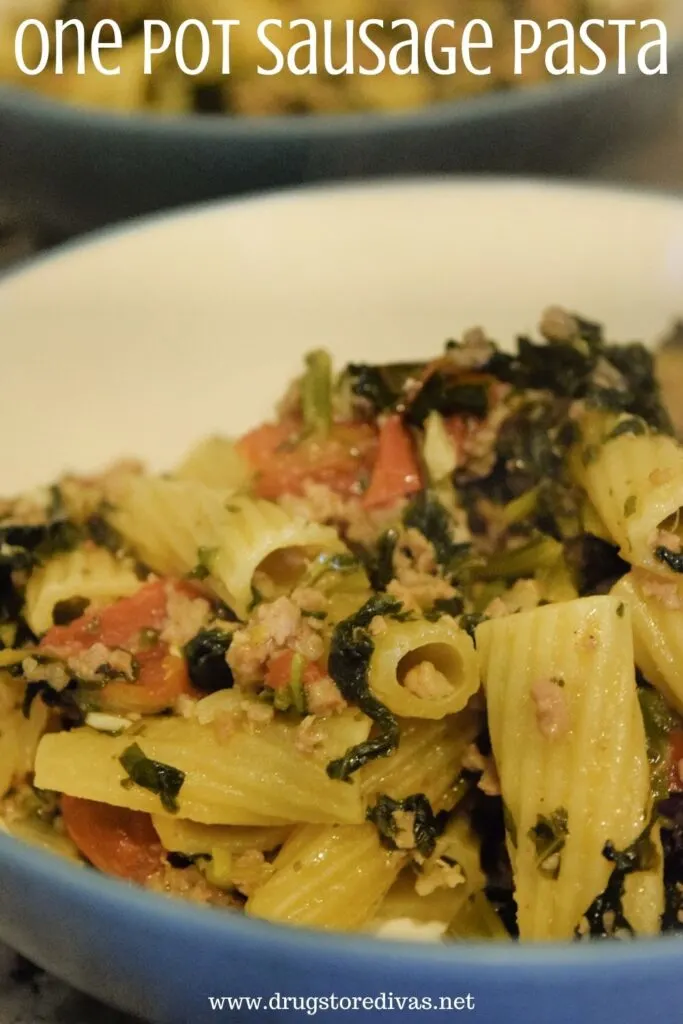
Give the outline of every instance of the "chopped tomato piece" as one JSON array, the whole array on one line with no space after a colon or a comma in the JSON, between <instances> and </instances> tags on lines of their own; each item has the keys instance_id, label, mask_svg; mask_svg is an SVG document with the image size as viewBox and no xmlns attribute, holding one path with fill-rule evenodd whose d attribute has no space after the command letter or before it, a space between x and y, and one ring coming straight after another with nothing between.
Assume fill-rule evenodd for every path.
<instances>
[{"instance_id":1,"label":"chopped tomato piece","mask_svg":"<svg viewBox=\"0 0 683 1024\"><path fill-rule=\"evenodd\" d=\"M283 689L290 683L292 675L292 665L295 654L293 650L287 649L276 653L269 661L265 677L265 684L274 690ZM325 676L325 672L318 662L305 662L302 678L303 685L309 685Z\"/></svg>"},{"instance_id":2,"label":"chopped tomato piece","mask_svg":"<svg viewBox=\"0 0 683 1024\"><path fill-rule=\"evenodd\" d=\"M184 657L170 653L169 646L154 635L163 629L167 616L168 588L181 585L162 581L156 581L141 588L136 594L118 601L98 612L87 613L66 626L55 626L46 633L40 646L52 649L65 657L76 656L99 642L109 649L122 649L133 654L138 671L135 682L116 680L105 684L97 696L103 708L109 710L154 714L173 706L179 695L193 693Z\"/></svg>"},{"instance_id":3,"label":"chopped tomato piece","mask_svg":"<svg viewBox=\"0 0 683 1024\"><path fill-rule=\"evenodd\" d=\"M148 814L64 795L61 800L62 816L67 833L82 854L98 869L108 874L142 884L159 871L162 865L163 849Z\"/></svg>"},{"instance_id":4,"label":"chopped tomato piece","mask_svg":"<svg viewBox=\"0 0 683 1024\"><path fill-rule=\"evenodd\" d=\"M287 424L267 425L245 437L238 445L256 471L254 490L260 497L273 500L284 494L301 494L307 482L326 485L339 495L347 495L357 490L361 477L370 471L376 451L377 437L375 429L370 424L342 423L333 425L329 435L323 438L311 437L296 439L300 426L293 431L291 423Z\"/></svg>"},{"instance_id":5,"label":"chopped tomato piece","mask_svg":"<svg viewBox=\"0 0 683 1024\"><path fill-rule=\"evenodd\" d=\"M277 456L278 450L289 440L297 435L301 429L301 424L293 420L286 420L278 423L266 423L252 430L241 438L236 444L237 449L255 470L259 470Z\"/></svg>"},{"instance_id":6,"label":"chopped tomato piece","mask_svg":"<svg viewBox=\"0 0 683 1024\"><path fill-rule=\"evenodd\" d=\"M380 427L379 448L370 483L362 501L366 507L388 505L422 489L421 475L410 433L403 423L399 415L391 415L384 420Z\"/></svg>"}]
</instances>

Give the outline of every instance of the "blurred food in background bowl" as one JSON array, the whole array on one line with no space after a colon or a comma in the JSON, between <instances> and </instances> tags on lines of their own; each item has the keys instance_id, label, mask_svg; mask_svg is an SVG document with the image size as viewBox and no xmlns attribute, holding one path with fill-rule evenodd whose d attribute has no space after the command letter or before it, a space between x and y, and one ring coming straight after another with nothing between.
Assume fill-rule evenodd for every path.
<instances>
[{"instance_id":1,"label":"blurred food in background bowl","mask_svg":"<svg viewBox=\"0 0 683 1024\"><path fill-rule=\"evenodd\" d=\"M547 45L562 35L554 29L536 53L525 58L523 77L512 75L513 18L530 18L544 26L552 18L564 18L576 25L589 18L664 16L675 40L681 16L677 0L471 0L392 0L375 8L364 0L329 0L322 8L311 0L291 4L278 0L241 0L227 5L221 0L5 0L0 11L0 192L31 222L66 235L129 216L187 202L267 188L337 178L466 170L550 173L586 173L604 159L639 149L674 125L683 78L683 48L672 42L668 76L617 75L612 69L600 77L550 77L544 62ZM421 59L420 75L397 75L388 70L378 76L282 73L275 76L258 76L257 66L275 60L256 36L259 23L279 17L285 26L267 33L282 54L306 33L286 26L295 18L333 19L335 30L330 51L336 68L343 67L347 54L345 19L360 22L376 14L385 24L369 34L386 56L401 39L400 30L389 29L393 18L411 18L423 35L439 19L455 19L456 30L441 25L432 45L441 66L444 47L458 47L458 69L454 75L438 75ZM58 17L82 19L88 30L102 17L114 18L122 27L121 76L78 75L74 56L66 59L63 76L48 69L34 78L18 71L13 50L15 26L31 15L49 23ZM143 74L143 20L161 18L174 29L190 17L208 24L222 16L240 20L232 33L230 77L221 74L221 46L216 38L204 73L189 78L179 70L171 47L154 62L152 76ZM463 29L475 17L490 24L495 47L474 55L492 66L491 76L467 73L460 52ZM592 33L608 59L614 61L618 49L615 29ZM596 57L577 44L576 63L594 65ZM651 37L635 28L629 40L635 46ZM39 40L35 32L25 45L27 54ZM189 64L198 62L189 41Z\"/></svg>"}]
</instances>

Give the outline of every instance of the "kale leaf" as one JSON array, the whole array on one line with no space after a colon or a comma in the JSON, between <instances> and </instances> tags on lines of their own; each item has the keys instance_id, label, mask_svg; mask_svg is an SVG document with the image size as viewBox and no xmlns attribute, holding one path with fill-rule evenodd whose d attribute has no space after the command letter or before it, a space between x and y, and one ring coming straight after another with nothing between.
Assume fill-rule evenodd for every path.
<instances>
[{"instance_id":1,"label":"kale leaf","mask_svg":"<svg viewBox=\"0 0 683 1024\"><path fill-rule=\"evenodd\" d=\"M122 785L137 785L159 796L164 809L170 813L177 813L178 809L177 797L185 781L185 773L174 767L148 758L136 742L125 750L118 759L129 777Z\"/></svg>"},{"instance_id":2,"label":"kale leaf","mask_svg":"<svg viewBox=\"0 0 683 1024\"><path fill-rule=\"evenodd\" d=\"M651 870L656 863L659 855L651 836L656 817L656 812L645 828L631 845L623 851L618 851L610 841L606 843L602 852L603 856L614 865L606 888L593 902L584 915L588 924L589 934L593 937L607 938L620 932L626 932L631 935L635 934L633 927L624 914L623 905L626 877L637 872ZM605 921L608 914L613 914L613 923ZM576 937L581 937L577 928Z\"/></svg>"},{"instance_id":3,"label":"kale leaf","mask_svg":"<svg viewBox=\"0 0 683 1024\"><path fill-rule=\"evenodd\" d=\"M375 723L378 733L375 737L346 751L343 757L333 761L327 766L327 773L331 778L345 781L365 764L379 757L389 756L397 748L399 740L398 724L392 713L371 692L368 680L368 667L374 648L374 643L368 627L375 616L395 615L401 611L401 603L387 596L374 596L364 604L360 610L337 625L332 637L327 670L345 699L365 713Z\"/></svg>"},{"instance_id":4,"label":"kale leaf","mask_svg":"<svg viewBox=\"0 0 683 1024\"><path fill-rule=\"evenodd\" d=\"M561 866L561 853L564 848L568 834L568 820L567 811L560 807L547 816L539 814L535 825L529 830L528 835L535 847L537 858L537 868L543 876L552 879L558 879Z\"/></svg>"},{"instance_id":5,"label":"kale leaf","mask_svg":"<svg viewBox=\"0 0 683 1024\"><path fill-rule=\"evenodd\" d=\"M423 490L414 497L403 513L403 523L406 528L416 529L432 544L438 564L447 570L454 570L459 560L470 551L470 544L454 544L452 537L452 520L447 510L431 492Z\"/></svg>"},{"instance_id":6,"label":"kale leaf","mask_svg":"<svg viewBox=\"0 0 683 1024\"><path fill-rule=\"evenodd\" d=\"M346 372L351 382L352 393L370 403L375 413L387 411L400 405L410 381L418 379L424 368L424 364L408 363L404 364L391 364L383 366L374 366L362 364L350 364Z\"/></svg>"},{"instance_id":7,"label":"kale leaf","mask_svg":"<svg viewBox=\"0 0 683 1024\"><path fill-rule=\"evenodd\" d=\"M428 799L423 793L411 795L401 800L396 800L384 794L379 795L374 806L368 809L366 817L376 826L383 845L394 850L398 848L395 840L399 830L394 816L397 811L413 813L413 841L415 849L426 859L433 853L437 837L442 829L441 820L434 812Z\"/></svg>"},{"instance_id":8,"label":"kale leaf","mask_svg":"<svg viewBox=\"0 0 683 1024\"><path fill-rule=\"evenodd\" d=\"M485 419L489 410L489 381L469 381L458 375L436 370L428 378L406 411L405 418L408 425L421 427L430 413L435 411L446 417L457 415L479 419Z\"/></svg>"},{"instance_id":9,"label":"kale leaf","mask_svg":"<svg viewBox=\"0 0 683 1024\"><path fill-rule=\"evenodd\" d=\"M187 660L189 676L194 686L203 693L210 693L231 688L234 682L232 671L226 660L226 656L231 644L233 634L219 629L207 629L199 632L184 648L184 655Z\"/></svg>"}]
</instances>

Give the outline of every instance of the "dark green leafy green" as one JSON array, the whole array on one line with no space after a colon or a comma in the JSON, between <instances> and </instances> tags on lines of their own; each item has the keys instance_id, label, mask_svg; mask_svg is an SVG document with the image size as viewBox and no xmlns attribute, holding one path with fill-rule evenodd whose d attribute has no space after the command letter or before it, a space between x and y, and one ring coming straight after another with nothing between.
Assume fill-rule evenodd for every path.
<instances>
[{"instance_id":1,"label":"dark green leafy green","mask_svg":"<svg viewBox=\"0 0 683 1024\"><path fill-rule=\"evenodd\" d=\"M545 877L552 879L558 879L561 867L561 853L564 848L568 834L568 820L567 811L560 806L548 816L539 814L535 825L529 830L528 835L534 845L537 857L536 866L540 873Z\"/></svg>"},{"instance_id":2,"label":"dark green leafy green","mask_svg":"<svg viewBox=\"0 0 683 1024\"><path fill-rule=\"evenodd\" d=\"M63 728L68 729L83 725L87 714L92 711L97 711L99 707L97 696L99 688L96 684L84 684L73 678L63 690L56 690L47 681L39 680L27 683L21 708L24 716L29 719L34 700L40 697L45 706L60 712Z\"/></svg>"},{"instance_id":3,"label":"dark green leafy green","mask_svg":"<svg viewBox=\"0 0 683 1024\"><path fill-rule=\"evenodd\" d=\"M405 364L391 364L383 366L374 366L362 364L351 364L347 369L346 374L351 383L351 390L354 395L370 403L375 413L385 412L401 405L406 391L411 383L418 380L424 368L424 363L407 363Z\"/></svg>"},{"instance_id":4,"label":"dark green leafy green","mask_svg":"<svg viewBox=\"0 0 683 1024\"><path fill-rule=\"evenodd\" d=\"M344 698L364 712L374 722L377 732L368 741L351 748L340 758L331 762L326 769L331 778L347 781L354 772L376 758L388 756L397 748L399 740L398 724L394 716L371 692L368 680L368 667L374 648L374 642L368 628L374 616L394 616L401 611L402 606L396 599L385 596L374 596L357 612L337 625L332 637L328 663L328 671Z\"/></svg>"},{"instance_id":5,"label":"dark green leafy green","mask_svg":"<svg viewBox=\"0 0 683 1024\"><path fill-rule=\"evenodd\" d=\"M177 797L185 781L185 773L174 767L148 758L136 742L125 750L119 758L120 763L128 775L128 780L122 784L137 785L159 796L163 808L170 813L177 813L178 809Z\"/></svg>"},{"instance_id":6,"label":"dark green leafy green","mask_svg":"<svg viewBox=\"0 0 683 1024\"><path fill-rule=\"evenodd\" d=\"M649 823L632 844L623 851L618 851L612 842L606 843L601 854L614 865L606 888L592 903L585 914L590 936L603 938L611 937L620 933L635 934L634 929L624 914L623 901L625 893L626 878L633 873L652 870L660 859L656 845L650 836L657 816L656 811Z\"/></svg>"},{"instance_id":7,"label":"dark green leafy green","mask_svg":"<svg viewBox=\"0 0 683 1024\"><path fill-rule=\"evenodd\" d=\"M455 415L483 419L487 416L489 409L489 386L487 381L468 381L460 375L437 370L430 375L406 410L405 417L407 424L420 428L431 412L437 412L446 417Z\"/></svg>"},{"instance_id":8,"label":"dark green leafy green","mask_svg":"<svg viewBox=\"0 0 683 1024\"><path fill-rule=\"evenodd\" d=\"M197 550L197 562L193 569L187 574L187 578L201 581L205 580L211 575L212 569L212 564L218 552L218 548L214 547L200 547Z\"/></svg>"},{"instance_id":9,"label":"dark green leafy green","mask_svg":"<svg viewBox=\"0 0 683 1024\"><path fill-rule=\"evenodd\" d=\"M382 844L391 849L397 849L396 838L400 829L394 817L397 811L413 814L412 822L413 846L426 859L433 853L437 838L442 829L440 818L435 814L427 797L423 793L411 795L401 800L396 800L384 794L380 795L373 806L368 809L366 817L377 827Z\"/></svg>"},{"instance_id":10,"label":"dark green leafy green","mask_svg":"<svg viewBox=\"0 0 683 1024\"><path fill-rule=\"evenodd\" d=\"M452 538L453 522L447 510L434 494L427 490L423 490L412 499L403 513L403 523L406 528L413 528L422 534L433 546L437 563L447 571L453 571L470 551L470 544L454 543Z\"/></svg>"},{"instance_id":11,"label":"dark green leafy green","mask_svg":"<svg viewBox=\"0 0 683 1024\"><path fill-rule=\"evenodd\" d=\"M233 675L225 657L231 645L233 634L219 629L206 629L199 632L184 648L184 654L187 661L189 676L194 686L203 693L211 693L230 688L234 685Z\"/></svg>"}]
</instances>

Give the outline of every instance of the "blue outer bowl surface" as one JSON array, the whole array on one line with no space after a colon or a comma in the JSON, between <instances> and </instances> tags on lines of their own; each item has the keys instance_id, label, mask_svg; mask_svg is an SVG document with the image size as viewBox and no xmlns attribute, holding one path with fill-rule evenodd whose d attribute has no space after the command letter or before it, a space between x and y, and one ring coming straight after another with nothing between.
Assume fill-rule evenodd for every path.
<instances>
[{"instance_id":1,"label":"blue outer bowl surface","mask_svg":"<svg viewBox=\"0 0 683 1024\"><path fill-rule=\"evenodd\" d=\"M349 1014L349 1018L369 1021L473 1019L482 1024L601 1024L613 1019L623 1024L643 1024L653 1018L668 1022L680 1021L683 1001L683 947L676 938L586 947L565 945L524 947L511 944L434 947L298 931L159 898L71 865L0 835L0 937L40 965L100 999L163 1024L195 1024L223 1019L234 1022L310 1019L329 1021L344 1019L345 1013L319 1009L314 1017L312 1003L298 1015L282 1008L282 997L380 997L381 993L438 1000L441 996L471 998L474 1010L419 1012L372 1009ZM267 1009L212 1011L208 996L261 997Z\"/></svg>"},{"instance_id":2,"label":"blue outer bowl surface","mask_svg":"<svg viewBox=\"0 0 683 1024\"><path fill-rule=\"evenodd\" d=\"M97 110L69 107L18 88L0 86L0 194L24 219L63 237L134 215L201 200L300 183L337 179L459 171L586 174L608 158L639 151L653 138L675 128L683 70L683 46L671 50L668 76L609 75L553 83L442 104L407 113L263 118L208 116L163 117L143 115L121 116Z\"/></svg>"}]
</instances>

